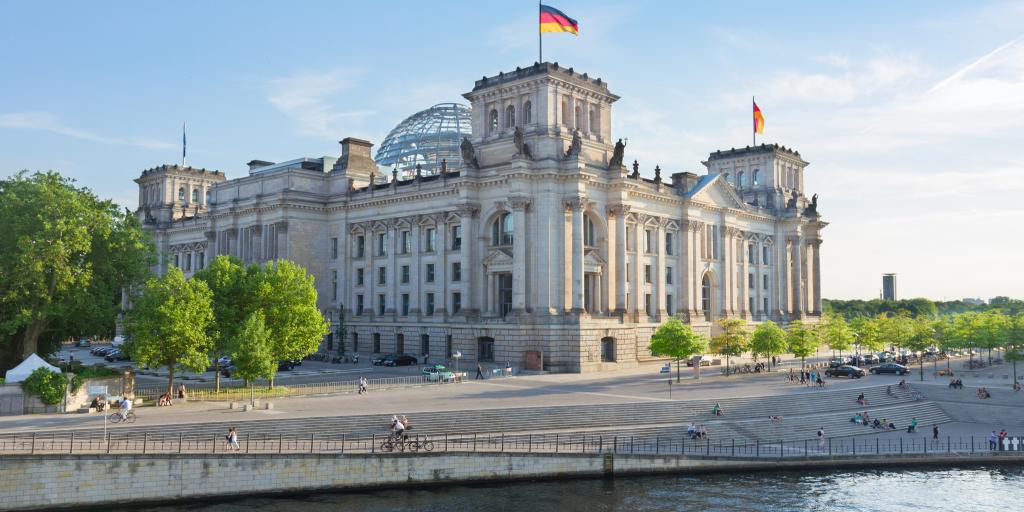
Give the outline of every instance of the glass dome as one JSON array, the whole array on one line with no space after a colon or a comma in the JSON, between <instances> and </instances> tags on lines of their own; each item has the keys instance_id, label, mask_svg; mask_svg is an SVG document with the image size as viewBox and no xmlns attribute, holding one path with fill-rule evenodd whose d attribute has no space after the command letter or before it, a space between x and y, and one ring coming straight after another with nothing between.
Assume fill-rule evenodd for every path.
<instances>
[{"instance_id":1,"label":"glass dome","mask_svg":"<svg viewBox=\"0 0 1024 512\"><path fill-rule=\"evenodd\" d=\"M460 147L463 137L471 134L471 109L464 105L453 103L441 103L412 115L404 120L388 134L380 146L374 159L378 165L397 169L403 177L414 176L417 164L421 165L423 175L432 175L440 172L442 160L446 160L449 169L457 169L463 166Z\"/></svg>"}]
</instances>

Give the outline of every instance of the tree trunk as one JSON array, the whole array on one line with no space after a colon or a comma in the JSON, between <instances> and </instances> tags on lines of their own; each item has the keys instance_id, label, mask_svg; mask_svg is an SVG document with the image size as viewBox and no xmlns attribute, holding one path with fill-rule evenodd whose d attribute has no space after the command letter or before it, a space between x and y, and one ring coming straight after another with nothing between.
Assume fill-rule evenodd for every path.
<instances>
[{"instance_id":1,"label":"tree trunk","mask_svg":"<svg viewBox=\"0 0 1024 512\"><path fill-rule=\"evenodd\" d=\"M769 351L766 355L766 359L767 363L766 368L767 366L767 372L771 373L772 361L772 356L770 352Z\"/></svg>"},{"instance_id":2,"label":"tree trunk","mask_svg":"<svg viewBox=\"0 0 1024 512\"><path fill-rule=\"evenodd\" d=\"M168 364L168 376L167 393L168 397L173 396L174 369L174 362Z\"/></svg>"},{"instance_id":3,"label":"tree trunk","mask_svg":"<svg viewBox=\"0 0 1024 512\"><path fill-rule=\"evenodd\" d=\"M215 362L215 393L219 393L221 386L221 372L219 363L219 359L218 362Z\"/></svg>"},{"instance_id":4,"label":"tree trunk","mask_svg":"<svg viewBox=\"0 0 1024 512\"><path fill-rule=\"evenodd\" d=\"M924 381L923 370L923 357L919 357L920 380L922 382Z\"/></svg>"},{"instance_id":5,"label":"tree trunk","mask_svg":"<svg viewBox=\"0 0 1024 512\"><path fill-rule=\"evenodd\" d=\"M730 374L730 357L728 353L727 356L727 361L726 376L729 376Z\"/></svg>"},{"instance_id":6,"label":"tree trunk","mask_svg":"<svg viewBox=\"0 0 1024 512\"><path fill-rule=\"evenodd\" d=\"M19 363L32 354L38 352L38 342L39 338L46 327L48 322L44 320L36 318L29 324L25 326L20 344Z\"/></svg>"},{"instance_id":7,"label":"tree trunk","mask_svg":"<svg viewBox=\"0 0 1024 512\"><path fill-rule=\"evenodd\" d=\"M802 355L801 360L801 369L804 370L805 368L805 359Z\"/></svg>"},{"instance_id":8,"label":"tree trunk","mask_svg":"<svg viewBox=\"0 0 1024 512\"><path fill-rule=\"evenodd\" d=\"M677 358L677 383L681 383L681 372L680 363L681 359Z\"/></svg>"}]
</instances>

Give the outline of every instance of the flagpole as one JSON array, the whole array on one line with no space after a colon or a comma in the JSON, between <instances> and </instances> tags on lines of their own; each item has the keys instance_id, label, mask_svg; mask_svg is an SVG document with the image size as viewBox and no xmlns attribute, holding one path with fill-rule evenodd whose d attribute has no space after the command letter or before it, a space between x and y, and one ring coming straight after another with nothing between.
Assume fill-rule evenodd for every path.
<instances>
[{"instance_id":1,"label":"flagpole","mask_svg":"<svg viewBox=\"0 0 1024 512\"><path fill-rule=\"evenodd\" d=\"M540 24L539 20L539 16L541 7L541 0L538 0L538 17L537 21L538 25L538 32L539 54L539 63L543 63L542 50L542 33Z\"/></svg>"},{"instance_id":2,"label":"flagpole","mask_svg":"<svg viewBox=\"0 0 1024 512\"><path fill-rule=\"evenodd\" d=\"M753 146L756 147L756 139L757 127L756 122L757 124L756 118L754 118L754 110L753 110L756 106L756 100L754 96L752 96L752 116L753 124L752 122L753 132Z\"/></svg>"},{"instance_id":3,"label":"flagpole","mask_svg":"<svg viewBox=\"0 0 1024 512\"><path fill-rule=\"evenodd\" d=\"M182 167L186 167L186 143L187 145L186 138L186 122L183 121L183 136L182 143L183 141L182 148Z\"/></svg>"}]
</instances>

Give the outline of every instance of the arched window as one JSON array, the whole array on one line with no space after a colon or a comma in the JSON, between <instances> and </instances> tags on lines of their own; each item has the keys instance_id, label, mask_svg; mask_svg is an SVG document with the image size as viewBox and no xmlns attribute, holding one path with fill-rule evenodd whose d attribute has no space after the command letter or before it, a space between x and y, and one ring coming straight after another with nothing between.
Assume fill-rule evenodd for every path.
<instances>
[{"instance_id":1,"label":"arched window","mask_svg":"<svg viewBox=\"0 0 1024 512\"><path fill-rule=\"evenodd\" d=\"M523 107L523 124L526 125L532 124L532 104L530 101L526 101Z\"/></svg>"},{"instance_id":2,"label":"arched window","mask_svg":"<svg viewBox=\"0 0 1024 512\"><path fill-rule=\"evenodd\" d=\"M505 115L505 128L511 128L515 127L515 109L513 105L506 106Z\"/></svg>"},{"instance_id":3,"label":"arched window","mask_svg":"<svg viewBox=\"0 0 1024 512\"><path fill-rule=\"evenodd\" d=\"M740 171L737 175L736 182L736 187L739 188L743 188L745 175L744 171Z\"/></svg>"},{"instance_id":4,"label":"arched window","mask_svg":"<svg viewBox=\"0 0 1024 512\"><path fill-rule=\"evenodd\" d=\"M705 321L711 322L711 310L712 306L711 297L712 293L710 277L706 274L702 278L701 295L701 303Z\"/></svg>"},{"instance_id":5,"label":"arched window","mask_svg":"<svg viewBox=\"0 0 1024 512\"><path fill-rule=\"evenodd\" d=\"M752 187L756 187L760 185L761 178L761 174L759 169L754 169L752 177Z\"/></svg>"},{"instance_id":6,"label":"arched window","mask_svg":"<svg viewBox=\"0 0 1024 512\"><path fill-rule=\"evenodd\" d=\"M193 189L191 198L191 202L194 203L198 203L199 199L199 189Z\"/></svg>"},{"instance_id":7,"label":"arched window","mask_svg":"<svg viewBox=\"0 0 1024 512\"><path fill-rule=\"evenodd\" d=\"M598 116L596 110L591 109L589 113L589 129L591 133L598 133L599 129Z\"/></svg>"},{"instance_id":8,"label":"arched window","mask_svg":"<svg viewBox=\"0 0 1024 512\"><path fill-rule=\"evenodd\" d=\"M723 175L723 179L727 182L730 180L731 176L732 175L728 172L725 172Z\"/></svg>"},{"instance_id":9,"label":"arched window","mask_svg":"<svg viewBox=\"0 0 1024 512\"><path fill-rule=\"evenodd\" d=\"M178 200L184 202L186 197L185 187L180 187L178 191Z\"/></svg>"},{"instance_id":10,"label":"arched window","mask_svg":"<svg viewBox=\"0 0 1024 512\"><path fill-rule=\"evenodd\" d=\"M578 105L575 109L575 124L574 128L580 129L584 126L584 122L582 110Z\"/></svg>"},{"instance_id":11,"label":"arched window","mask_svg":"<svg viewBox=\"0 0 1024 512\"><path fill-rule=\"evenodd\" d=\"M496 109L492 109L489 114L489 129L490 133L495 133L498 131L499 125L498 117L498 113Z\"/></svg>"},{"instance_id":12,"label":"arched window","mask_svg":"<svg viewBox=\"0 0 1024 512\"><path fill-rule=\"evenodd\" d=\"M562 105L562 124L568 127L571 122L570 112L568 100L563 100Z\"/></svg>"},{"instance_id":13,"label":"arched window","mask_svg":"<svg viewBox=\"0 0 1024 512\"><path fill-rule=\"evenodd\" d=\"M584 223L584 246L596 246L596 242L597 238L596 236L594 223L592 219L588 216L584 216L583 225Z\"/></svg>"},{"instance_id":14,"label":"arched window","mask_svg":"<svg viewBox=\"0 0 1024 512\"><path fill-rule=\"evenodd\" d=\"M492 227L492 245L513 245L514 221L512 213L504 213L496 219Z\"/></svg>"},{"instance_id":15,"label":"arched window","mask_svg":"<svg viewBox=\"0 0 1024 512\"><path fill-rule=\"evenodd\" d=\"M208 189L205 193L205 200L204 204L209 204L210 202L211 197L211 193Z\"/></svg>"}]
</instances>

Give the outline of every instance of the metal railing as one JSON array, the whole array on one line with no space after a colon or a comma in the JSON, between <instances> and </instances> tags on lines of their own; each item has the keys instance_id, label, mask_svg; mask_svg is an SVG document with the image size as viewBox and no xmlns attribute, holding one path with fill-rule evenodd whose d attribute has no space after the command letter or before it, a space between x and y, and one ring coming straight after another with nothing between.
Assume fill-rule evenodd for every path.
<instances>
[{"instance_id":1,"label":"metal railing","mask_svg":"<svg viewBox=\"0 0 1024 512\"><path fill-rule=\"evenodd\" d=\"M267 385L256 385L252 392L254 397L258 399L343 393L355 393L358 389L358 380L347 380L343 381L276 385L272 388ZM396 388L455 383L421 375L410 376L367 379L367 387L370 392ZM191 388L187 394L188 400L201 401L244 401L250 399L250 389L246 387L221 387L220 392L210 388ZM166 386L135 389L135 394L137 398L155 401L166 392Z\"/></svg>"},{"instance_id":2,"label":"metal railing","mask_svg":"<svg viewBox=\"0 0 1024 512\"><path fill-rule=\"evenodd\" d=\"M388 436L350 437L343 434L273 435L245 433L238 436L238 449L228 446L225 434L194 435L108 432L105 436L71 433L0 434L0 455L59 454L214 454L243 453L388 454L402 452L493 453L546 453L668 455L695 457L727 457L765 459L805 458L810 457L968 454L997 451L1024 452L1024 437L1011 437L993 447L985 437L942 436L937 439L923 435L882 438L845 438L770 442L735 439L718 440L677 437L624 435L468 433L429 435L410 435L405 443L388 443Z\"/></svg>"}]
</instances>

